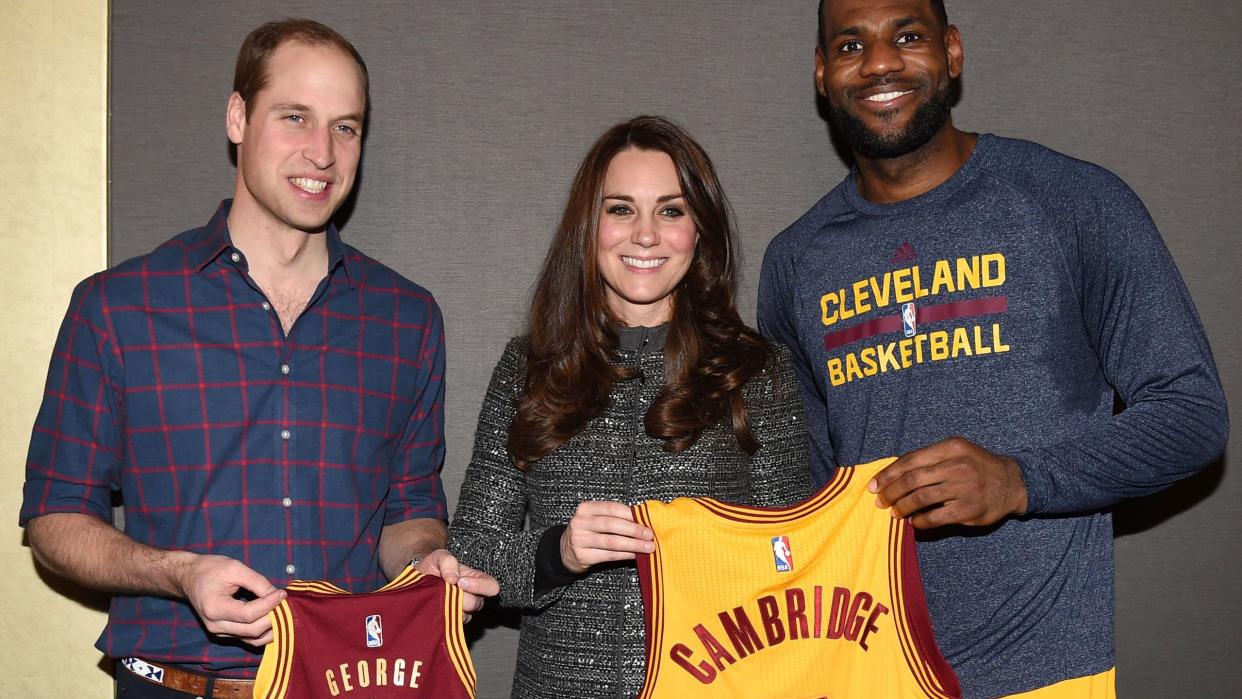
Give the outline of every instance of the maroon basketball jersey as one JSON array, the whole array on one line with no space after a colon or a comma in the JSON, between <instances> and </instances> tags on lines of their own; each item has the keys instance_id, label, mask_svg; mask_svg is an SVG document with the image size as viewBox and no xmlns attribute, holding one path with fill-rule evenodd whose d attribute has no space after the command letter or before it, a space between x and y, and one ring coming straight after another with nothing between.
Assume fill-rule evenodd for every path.
<instances>
[{"instance_id":1,"label":"maroon basketball jersey","mask_svg":"<svg viewBox=\"0 0 1242 699\"><path fill-rule=\"evenodd\" d=\"M270 613L275 639L265 649L255 683L255 699L364 697L370 699L422 697L438 699L474 698L476 678L462 629L462 591L438 578L408 568L386 586L372 593L351 594L329 583L314 581L294 581L287 587L288 597Z\"/></svg>"}]
</instances>

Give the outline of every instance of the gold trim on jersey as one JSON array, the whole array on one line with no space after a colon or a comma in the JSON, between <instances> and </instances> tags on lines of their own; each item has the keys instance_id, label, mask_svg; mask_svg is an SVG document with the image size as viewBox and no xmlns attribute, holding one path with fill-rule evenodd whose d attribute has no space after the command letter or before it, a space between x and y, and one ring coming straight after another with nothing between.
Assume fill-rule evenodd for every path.
<instances>
[{"instance_id":1,"label":"gold trim on jersey","mask_svg":"<svg viewBox=\"0 0 1242 699\"><path fill-rule=\"evenodd\" d=\"M463 593L456 585L446 585L445 604L445 644L457 674L471 697L475 696L477 681L477 677L467 645L464 633L463 608Z\"/></svg>"},{"instance_id":2,"label":"gold trim on jersey","mask_svg":"<svg viewBox=\"0 0 1242 699\"><path fill-rule=\"evenodd\" d=\"M272 644L273 652L264 651L255 681L254 692L255 699L284 699L288 690L295 642L291 611L287 599L282 601L268 614L272 624L273 639Z\"/></svg>"},{"instance_id":3,"label":"gold trim on jersey","mask_svg":"<svg viewBox=\"0 0 1242 699\"><path fill-rule=\"evenodd\" d=\"M906 543L905 538L912 535L912 529L906 520L893 518L890 524L889 547L889 588L895 605L894 620L904 657L916 681L927 695L936 699L952 699L953 695L949 694L940 684L937 676L927 658L927 654L918 647L908 614L907 591L904 582L905 569L902 563L902 556Z\"/></svg>"},{"instance_id":4,"label":"gold trim on jersey","mask_svg":"<svg viewBox=\"0 0 1242 699\"><path fill-rule=\"evenodd\" d=\"M649 618L647 625L648 633L646 648L647 668L642 690L637 699L651 699L659 672L663 657L664 609L664 595L662 551L659 546L645 559L648 578L651 582L651 594L647 595L648 607L645 611ZM636 521L645 527L653 528L646 503L632 507ZM640 558L637 565L643 565L644 561Z\"/></svg>"}]
</instances>

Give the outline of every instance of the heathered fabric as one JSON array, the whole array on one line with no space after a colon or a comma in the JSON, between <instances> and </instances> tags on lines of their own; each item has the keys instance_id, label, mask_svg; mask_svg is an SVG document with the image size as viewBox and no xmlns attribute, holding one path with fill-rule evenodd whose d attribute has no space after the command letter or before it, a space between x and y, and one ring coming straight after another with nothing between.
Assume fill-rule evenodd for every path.
<instances>
[{"instance_id":1,"label":"heathered fabric","mask_svg":"<svg viewBox=\"0 0 1242 699\"><path fill-rule=\"evenodd\" d=\"M682 453L670 453L644 432L643 418L663 383L663 329L624 329L617 364L639 370L637 377L615 384L608 409L578 434L523 473L511 461L504 447L522 384L527 344L519 338L509 343L494 373L482 407L473 453L450 530L449 549L465 563L494 575L501 584L500 603L528 610L522 620L513 696L519 698L632 697L640 690L645 674L645 634L641 593L633 561L597 567L578 580L536 597L534 586L536 549L545 529L568 521L582 500L610 500L632 505L650 499L669 501L677 497L708 495L726 501L767 506L789 505L811 494L805 426L798 386L785 347L775 347L769 367L751 379L743 389L753 431L762 448L751 457L738 448L732 429L719 425L704 432L694 446ZM721 542L721 555L729 555L727 542Z\"/></svg>"},{"instance_id":2,"label":"heathered fabric","mask_svg":"<svg viewBox=\"0 0 1242 699\"><path fill-rule=\"evenodd\" d=\"M1105 508L1123 499L1154 492L1202 467L1223 449L1229 425L1223 391L1194 305L1149 215L1133 192L1112 173L1028 142L982 134L969 162L941 186L907 201L879 206L861 198L852 174L770 244L764 261L759 298L759 325L764 334L790 346L805 395L814 474L821 483L838 464L860 463L908 451L957 434L1019 461L1028 491L1030 514L983 529L958 528L920 533L919 557L937 641L958 674L967 698L1015 693L1107 669L1114 664L1112 522ZM902 310L910 302L917 326L903 329ZM1127 408L1113 417L1114 388Z\"/></svg>"}]
</instances>

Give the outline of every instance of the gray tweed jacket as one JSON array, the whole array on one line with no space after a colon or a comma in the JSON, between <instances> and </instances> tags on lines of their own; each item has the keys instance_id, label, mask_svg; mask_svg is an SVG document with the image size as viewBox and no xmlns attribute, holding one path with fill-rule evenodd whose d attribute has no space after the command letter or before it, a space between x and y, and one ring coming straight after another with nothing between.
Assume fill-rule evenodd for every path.
<instances>
[{"instance_id":1,"label":"gray tweed jacket","mask_svg":"<svg viewBox=\"0 0 1242 699\"><path fill-rule=\"evenodd\" d=\"M566 523L583 500L610 500L633 504L650 499L667 501L680 496L709 496L726 501L764 506L785 506L806 497L812 490L802 403L786 347L776 345L769 368L752 378L744 388L752 428L762 447L751 457L739 449L731 429L722 425L706 430L694 446L679 455L662 451L662 443L645 435L642 419L663 382L663 329L623 329L617 363L641 369L636 378L615 385L608 409L573 438L522 473L511 461L504 446L522 382L526 344L520 337L510 341L494 372L481 411L472 455L450 530L449 549L465 563L494 575L500 581L500 603L524 609L512 696L522 698L633 697L641 690L645 671L645 628L637 571L632 562L594 568L578 580L537 596L534 585L536 552L541 534L548 528Z\"/></svg>"}]
</instances>

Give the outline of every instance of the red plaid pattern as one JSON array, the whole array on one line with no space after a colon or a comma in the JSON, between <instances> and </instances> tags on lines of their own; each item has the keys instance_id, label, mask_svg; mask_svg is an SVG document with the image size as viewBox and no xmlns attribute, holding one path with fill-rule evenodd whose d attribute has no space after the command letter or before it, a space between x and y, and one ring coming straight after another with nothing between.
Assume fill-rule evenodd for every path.
<instances>
[{"instance_id":1,"label":"red plaid pattern","mask_svg":"<svg viewBox=\"0 0 1242 699\"><path fill-rule=\"evenodd\" d=\"M330 271L286 338L275 311L248 277L245 257L229 243L226 200L207 226L178 235L152 252L89 278L77 287L57 340L28 456L21 522L54 511L84 513L110 521L113 492L121 492L128 536L155 547L234 556L281 586L294 578L327 580L356 593L384 584L376 554L382 526L414 518L446 518L446 505L438 473L443 461L443 322L432 294L340 241L335 227L327 231ZM110 657L134 656L234 676L251 676L260 656L246 648L211 641L186 602L139 596L115 596L98 647Z\"/></svg>"}]
</instances>

